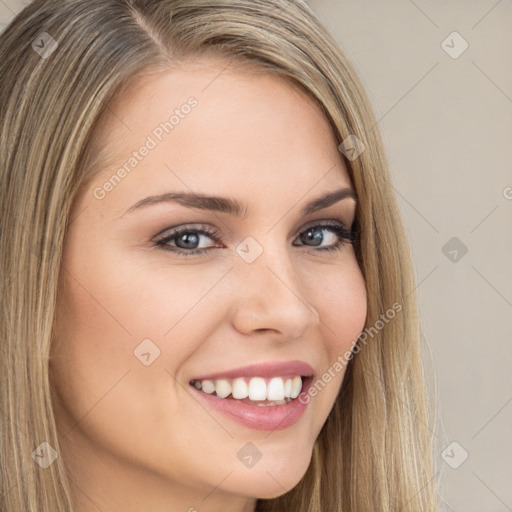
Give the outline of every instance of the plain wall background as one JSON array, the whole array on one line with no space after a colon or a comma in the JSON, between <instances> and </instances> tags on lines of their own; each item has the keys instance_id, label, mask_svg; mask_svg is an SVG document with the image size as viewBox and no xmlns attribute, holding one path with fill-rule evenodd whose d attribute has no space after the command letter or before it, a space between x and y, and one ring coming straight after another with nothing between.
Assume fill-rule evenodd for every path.
<instances>
[{"instance_id":1,"label":"plain wall background","mask_svg":"<svg viewBox=\"0 0 512 512\"><path fill-rule=\"evenodd\" d=\"M512 512L512 297L512 36L512 3L508 0L473 1L403 0L310 0L308 4L326 24L354 63L374 104L388 151L397 195L413 252L423 329L428 346L426 363L438 407L439 419L435 433L438 470L434 477L441 480L446 512ZM0 31L29 1L0 0ZM465 43L450 34L456 30L470 46L455 59L446 53L441 44L455 56ZM454 236L457 240L443 249Z\"/></svg>"}]
</instances>

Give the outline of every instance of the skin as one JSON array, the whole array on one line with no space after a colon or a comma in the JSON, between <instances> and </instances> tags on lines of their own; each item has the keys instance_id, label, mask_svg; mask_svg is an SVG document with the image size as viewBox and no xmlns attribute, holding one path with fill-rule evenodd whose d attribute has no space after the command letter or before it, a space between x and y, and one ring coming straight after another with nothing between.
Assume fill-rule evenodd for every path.
<instances>
[{"instance_id":1,"label":"skin","mask_svg":"<svg viewBox=\"0 0 512 512\"><path fill-rule=\"evenodd\" d=\"M268 433L243 426L193 399L189 382L194 376L232 369L252 363L298 360L310 363L318 377L352 346L364 327L367 308L365 285L352 245L344 243L339 251L322 251L298 238L313 221L333 220L351 227L355 217L355 201L349 198L304 217L301 206L325 193L352 185L328 123L314 102L303 92L277 76L251 73L217 60L190 61L178 68L135 78L112 105L101 127L101 148L112 156L114 164L95 175L76 198L64 246L50 367L62 454L70 473L79 512L191 511L253 511L257 498L275 498L295 486L306 471L316 439L333 406L345 372L339 372L311 401L300 421L289 428ZM197 105L134 169L100 200L93 195L144 142L149 134L192 95L199 101ZM166 203L126 211L143 198L173 191L198 192L234 198L246 205L246 218ZM223 241L201 235L201 247L209 247L203 255L181 256L154 244L158 236L176 226L217 228ZM262 246L263 253L250 265L236 253L236 247L249 235ZM134 356L134 350L146 338L160 348L160 356L147 366ZM236 456L246 442L255 443L263 457L249 469ZM339 237L325 228L320 246L334 245Z\"/></svg>"}]
</instances>

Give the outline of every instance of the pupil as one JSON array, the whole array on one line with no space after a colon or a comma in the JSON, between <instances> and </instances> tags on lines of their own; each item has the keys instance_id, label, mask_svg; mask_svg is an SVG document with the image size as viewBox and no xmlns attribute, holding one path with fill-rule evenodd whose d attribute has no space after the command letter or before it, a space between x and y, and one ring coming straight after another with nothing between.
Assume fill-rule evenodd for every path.
<instances>
[{"instance_id":1,"label":"pupil","mask_svg":"<svg viewBox=\"0 0 512 512\"><path fill-rule=\"evenodd\" d=\"M178 240L180 241L180 240L184 242L184 248L191 248L191 246L193 246L198 243L198 239L197 234L189 233L185 233L180 236Z\"/></svg>"},{"instance_id":2,"label":"pupil","mask_svg":"<svg viewBox=\"0 0 512 512\"><path fill-rule=\"evenodd\" d=\"M322 241L323 237L321 230L311 228L306 232L306 236L305 237L308 241L312 241L316 243L313 245L320 245Z\"/></svg>"}]
</instances>

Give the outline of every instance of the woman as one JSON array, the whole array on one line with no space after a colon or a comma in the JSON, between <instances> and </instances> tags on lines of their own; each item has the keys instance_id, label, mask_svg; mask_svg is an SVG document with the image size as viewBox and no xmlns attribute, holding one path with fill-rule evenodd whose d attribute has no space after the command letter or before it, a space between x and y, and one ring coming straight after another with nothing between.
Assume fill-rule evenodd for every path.
<instances>
[{"instance_id":1,"label":"woman","mask_svg":"<svg viewBox=\"0 0 512 512\"><path fill-rule=\"evenodd\" d=\"M66 0L40 0L27 7L1 35L0 75L1 143L2 386L1 409L2 511L256 511L436 511L437 506L412 273L408 250L377 125L361 83L337 44L303 2L282 0Z\"/></svg>"}]
</instances>

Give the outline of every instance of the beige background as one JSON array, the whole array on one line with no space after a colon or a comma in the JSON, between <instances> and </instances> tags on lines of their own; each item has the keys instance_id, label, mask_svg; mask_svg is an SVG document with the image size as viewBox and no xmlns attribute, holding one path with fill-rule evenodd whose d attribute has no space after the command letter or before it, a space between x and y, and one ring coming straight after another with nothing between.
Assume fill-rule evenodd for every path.
<instances>
[{"instance_id":1,"label":"beige background","mask_svg":"<svg viewBox=\"0 0 512 512\"><path fill-rule=\"evenodd\" d=\"M435 434L438 469L434 477L441 482L446 512L512 512L512 301L512 29L512 2L508 0L473 1L399 0L395 1L309 0L309 4L331 30L358 69L376 108L390 157L396 190L413 251L424 334L428 344L432 387L438 403L439 418ZM27 3L19 0L0 0L0 29ZM469 46L458 58L452 58L443 47L456 56L465 42L450 34L456 30ZM443 248L452 237L459 239L453 247ZM468 251L461 257L462 243Z\"/></svg>"}]
</instances>

